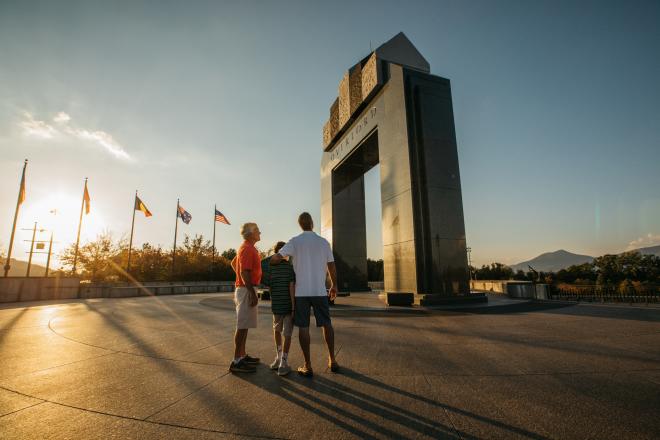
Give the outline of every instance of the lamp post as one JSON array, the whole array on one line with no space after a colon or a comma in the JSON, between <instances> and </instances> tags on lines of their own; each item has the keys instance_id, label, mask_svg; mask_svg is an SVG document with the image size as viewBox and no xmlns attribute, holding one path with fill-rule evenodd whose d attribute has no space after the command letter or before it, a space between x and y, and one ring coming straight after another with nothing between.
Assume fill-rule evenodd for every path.
<instances>
[{"instance_id":1,"label":"lamp post","mask_svg":"<svg viewBox=\"0 0 660 440\"><path fill-rule=\"evenodd\" d=\"M468 258L468 261L469 275L471 281L473 278L471 260L471 247L467 247L466 249Z\"/></svg>"}]
</instances>

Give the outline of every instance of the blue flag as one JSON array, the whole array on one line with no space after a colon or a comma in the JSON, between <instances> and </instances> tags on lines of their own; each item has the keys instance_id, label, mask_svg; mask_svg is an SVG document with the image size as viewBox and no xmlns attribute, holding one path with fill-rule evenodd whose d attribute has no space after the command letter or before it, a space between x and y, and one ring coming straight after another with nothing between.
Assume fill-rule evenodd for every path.
<instances>
[{"instance_id":1,"label":"blue flag","mask_svg":"<svg viewBox=\"0 0 660 440\"><path fill-rule=\"evenodd\" d=\"M178 217L182 219L182 220L185 224L189 224L192 218L191 214L186 211L182 206L179 206L178 209L178 214L177 212Z\"/></svg>"}]
</instances>

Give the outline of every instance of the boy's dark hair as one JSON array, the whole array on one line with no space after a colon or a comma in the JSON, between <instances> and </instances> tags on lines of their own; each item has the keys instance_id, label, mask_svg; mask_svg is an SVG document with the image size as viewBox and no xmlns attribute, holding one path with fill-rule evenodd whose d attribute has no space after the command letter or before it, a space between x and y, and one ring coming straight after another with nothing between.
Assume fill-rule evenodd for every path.
<instances>
[{"instance_id":1,"label":"boy's dark hair","mask_svg":"<svg viewBox=\"0 0 660 440\"><path fill-rule=\"evenodd\" d=\"M279 241L275 244L274 249L274 253L278 253L279 251L286 243L282 241Z\"/></svg>"},{"instance_id":2,"label":"boy's dark hair","mask_svg":"<svg viewBox=\"0 0 660 440\"><path fill-rule=\"evenodd\" d=\"M313 228L313 221L311 216L308 212L304 212L299 215L298 222L301 228L306 231L311 231Z\"/></svg>"}]
</instances>

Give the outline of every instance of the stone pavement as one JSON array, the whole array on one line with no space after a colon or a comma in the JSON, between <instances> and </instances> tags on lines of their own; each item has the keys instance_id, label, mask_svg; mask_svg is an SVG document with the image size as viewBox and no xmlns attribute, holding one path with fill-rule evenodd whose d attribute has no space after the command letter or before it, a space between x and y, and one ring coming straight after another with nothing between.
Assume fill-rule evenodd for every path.
<instances>
[{"instance_id":1,"label":"stone pavement","mask_svg":"<svg viewBox=\"0 0 660 440\"><path fill-rule=\"evenodd\" d=\"M293 375L281 379L266 367L273 357L269 302L261 303L259 328L249 333L248 352L263 359L256 375L230 375L226 370L232 356L233 304L227 293L140 298L79 300L10 304L0 307L0 439L55 438L292 438L543 438L660 439L660 308L491 301L491 307L443 310L386 309L369 293L339 299L333 312L341 374L328 373L321 333L313 328L312 349L316 376L311 380ZM302 361L295 337L290 358L293 367Z\"/></svg>"}]
</instances>

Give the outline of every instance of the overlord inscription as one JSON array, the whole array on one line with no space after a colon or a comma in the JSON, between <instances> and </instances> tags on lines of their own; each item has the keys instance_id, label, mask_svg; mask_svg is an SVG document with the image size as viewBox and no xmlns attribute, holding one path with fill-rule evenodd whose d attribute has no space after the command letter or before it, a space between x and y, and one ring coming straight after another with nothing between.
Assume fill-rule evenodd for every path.
<instances>
[{"instance_id":1,"label":"overlord inscription","mask_svg":"<svg viewBox=\"0 0 660 440\"><path fill-rule=\"evenodd\" d=\"M331 169L337 165L354 150L357 145L377 126L377 108L374 106L369 109L356 121L348 132L342 137L341 141L337 143L330 153L330 160L329 164Z\"/></svg>"}]
</instances>

